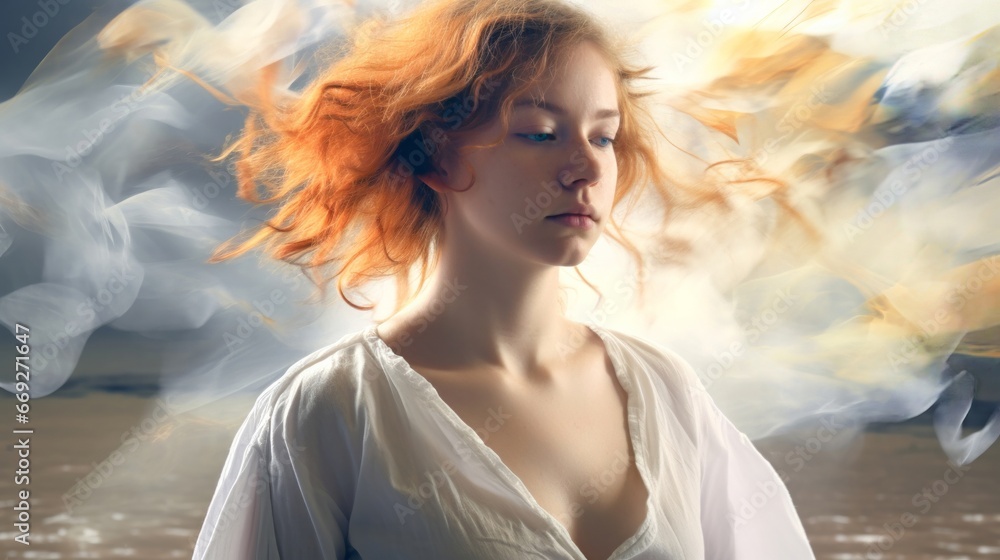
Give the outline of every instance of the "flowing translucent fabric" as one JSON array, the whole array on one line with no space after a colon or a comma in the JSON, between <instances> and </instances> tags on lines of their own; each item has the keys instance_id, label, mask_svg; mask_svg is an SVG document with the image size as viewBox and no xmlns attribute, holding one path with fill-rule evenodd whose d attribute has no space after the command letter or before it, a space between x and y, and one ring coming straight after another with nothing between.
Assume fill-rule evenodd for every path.
<instances>
[{"instance_id":1,"label":"flowing translucent fabric","mask_svg":"<svg viewBox=\"0 0 1000 560\"><path fill-rule=\"evenodd\" d=\"M439 396L431 384L389 348L370 326L304 358L261 394L235 439L195 549L195 560L306 558L317 559L369 558L584 559L563 523L537 504L523 483L484 442ZM778 558L797 560L814 558L800 520L780 476L745 436L718 410L690 366L680 356L649 341L590 324L604 341L619 381L628 394L627 419L636 465L649 492L645 520L611 555L610 559L744 560ZM581 489L580 505L600 488Z\"/></svg>"},{"instance_id":2,"label":"flowing translucent fabric","mask_svg":"<svg viewBox=\"0 0 1000 560\"><path fill-rule=\"evenodd\" d=\"M683 178L729 178L726 212L710 203L663 223L653 200L639 199L624 226L648 265L638 274L628 253L602 237L579 269L605 297L600 301L571 270L562 270L570 318L645 338L683 357L731 424L752 440L835 419L846 426L911 418L933 407L941 448L959 465L972 462L1000 437L1000 414L970 435L961 429L973 397L974 381L946 361L955 354L997 358L1000 338L1000 72L1000 11L979 0L928 0L923 2L705 1L578 2L611 26L638 40L640 63L654 66L650 114L667 136L656 154ZM267 211L236 200L233 168L209 161L244 124L242 109L225 105L204 86L233 96L250 88L262 69L277 63L280 93L293 96L325 66L324 57L367 17L400 18L420 2L329 2L318 0L142 0L113 15L101 10L62 39L13 98L0 105L0 263L5 271L0 320L12 333L18 321L31 320L33 349L32 397L43 398L67 383L95 330L154 342L168 350L153 370L122 375L155 374L173 414L207 418L221 399L268 388L235 443L250 455L229 461L222 486L249 483L258 464L267 437L283 437L274 415L309 412L267 400L300 393L275 390L291 366L372 323L372 316L336 300L320 306L307 301L314 288L297 268L251 256L216 265L204 262L219 244L267 218ZM205 429L231 429L244 420L246 410L203 422L177 423L166 441L175 449L197 454ZM303 504L273 504L253 511L284 513L272 523L309 523L310 518L288 517L295 507L321 511L333 498L305 492ZM368 292L379 316L394 307L392 283L375 281ZM720 419L719 445L766 470ZM513 506L569 556L567 539L515 500ZM346 438L354 418L338 418L321 436ZM107 493L88 501L95 509L126 498ZM665 257L667 247L689 247L684 259ZM510 487L487 487L482 498L493 496L510 495ZM257 526L268 521L239 515L234 522ZM668 447L647 431L649 450ZM390 401L414 416L401 393ZM332 506L324 531L341 521ZM656 533L661 544L672 526L664 522ZM742 458L723 469L737 477ZM220 533L218 547L236 546ZM358 534L358 542L389 540Z\"/></svg>"}]
</instances>

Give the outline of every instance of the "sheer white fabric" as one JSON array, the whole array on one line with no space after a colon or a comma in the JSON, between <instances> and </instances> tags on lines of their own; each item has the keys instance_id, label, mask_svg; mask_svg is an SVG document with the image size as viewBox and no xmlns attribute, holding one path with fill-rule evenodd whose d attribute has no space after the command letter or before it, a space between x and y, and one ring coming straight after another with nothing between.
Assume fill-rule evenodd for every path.
<instances>
[{"instance_id":1,"label":"sheer white fabric","mask_svg":"<svg viewBox=\"0 0 1000 560\"><path fill-rule=\"evenodd\" d=\"M377 336L374 325L304 357L261 394L235 438L196 545L194 559L424 559L459 558L492 559L585 559L562 524L540 507L521 482L479 436L438 395L432 386ZM637 336L587 323L604 341L619 380L628 395L628 424L637 467L649 492L646 518L635 534L617 547L610 559L814 559L797 512L780 477L746 437L717 408L686 361L677 354Z\"/></svg>"}]
</instances>

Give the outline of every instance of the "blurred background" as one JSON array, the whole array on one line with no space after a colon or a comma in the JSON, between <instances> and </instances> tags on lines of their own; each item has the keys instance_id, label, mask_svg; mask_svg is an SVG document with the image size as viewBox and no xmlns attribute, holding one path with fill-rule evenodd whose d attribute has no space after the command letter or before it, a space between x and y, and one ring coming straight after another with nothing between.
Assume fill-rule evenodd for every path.
<instances>
[{"instance_id":1,"label":"blurred background","mask_svg":"<svg viewBox=\"0 0 1000 560\"><path fill-rule=\"evenodd\" d=\"M158 399L163 362L179 346L104 326L91 334L71 379L53 394L32 401L31 522L30 547L13 542L15 487L11 471L16 462L13 436L5 435L0 467L0 503L3 513L0 546L4 558L185 558L191 555L200 525L239 421L253 402L255 386L204 409L177 416L166 415L167 406ZM932 427L933 409L903 423L869 425L860 437L838 424L756 442L787 483L818 558L836 560L871 558L920 559L1000 558L1000 450L996 445L966 468L952 465L941 450ZM5 37L0 49L0 102L12 97L51 48L71 29L96 9L112 14L129 3L93 0L10 0L0 5L0 27ZM964 427L980 428L1000 401L1000 361L955 355L947 363L955 371L967 370L976 380L976 398ZM0 295L38 279L43 262L28 244L16 244L0 257ZM3 329L0 335L1 380L13 381L14 334ZM167 436L173 429L195 425L200 435L197 449L173 449ZM0 416L4 433L13 423L15 397L0 390ZM88 507L90 495L101 495L100 508ZM144 475L155 465L156 478Z\"/></svg>"}]
</instances>

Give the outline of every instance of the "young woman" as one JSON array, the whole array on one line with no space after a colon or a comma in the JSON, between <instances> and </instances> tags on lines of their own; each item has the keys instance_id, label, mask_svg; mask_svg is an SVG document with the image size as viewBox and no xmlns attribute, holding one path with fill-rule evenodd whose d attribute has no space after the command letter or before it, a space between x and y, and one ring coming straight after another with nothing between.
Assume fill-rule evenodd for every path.
<instances>
[{"instance_id":1,"label":"young woman","mask_svg":"<svg viewBox=\"0 0 1000 560\"><path fill-rule=\"evenodd\" d=\"M617 231L616 212L646 181L665 198L670 194L652 155L650 121L634 82L645 73L626 64L623 46L584 10L554 0L448 1L425 5L402 21L360 31L350 52L316 80L290 112L265 112L232 148L241 150L242 195L254 199L253 181L267 183L271 201L282 200L277 217L242 246L219 256L226 259L266 242L279 259L312 253L311 265L339 262L338 291L378 276L396 276L404 287L414 264L422 262L421 288L390 317L303 358L263 392L236 436L194 551L196 559L488 558L685 559L813 558L806 536L782 480L751 443L717 408L686 361L666 348L612 329L570 321L564 314L559 282L559 268L579 265L603 233L630 245ZM280 163L280 180L268 184L264 173Z\"/></svg>"}]
</instances>

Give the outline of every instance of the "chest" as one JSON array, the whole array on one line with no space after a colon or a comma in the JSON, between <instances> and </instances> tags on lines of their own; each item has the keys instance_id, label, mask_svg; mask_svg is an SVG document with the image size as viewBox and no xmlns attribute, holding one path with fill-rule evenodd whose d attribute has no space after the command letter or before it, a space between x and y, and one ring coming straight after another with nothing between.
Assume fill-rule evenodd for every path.
<instances>
[{"instance_id":1,"label":"chest","mask_svg":"<svg viewBox=\"0 0 1000 560\"><path fill-rule=\"evenodd\" d=\"M635 463L627 415L627 393L617 380L609 363L570 374L573 378L545 385L511 387L496 383L468 381L482 376L423 373L442 399L500 458L503 463L524 485L537 504L566 528L574 542L588 558L606 559L616 547L635 533L646 516L647 492Z\"/></svg>"}]
</instances>

